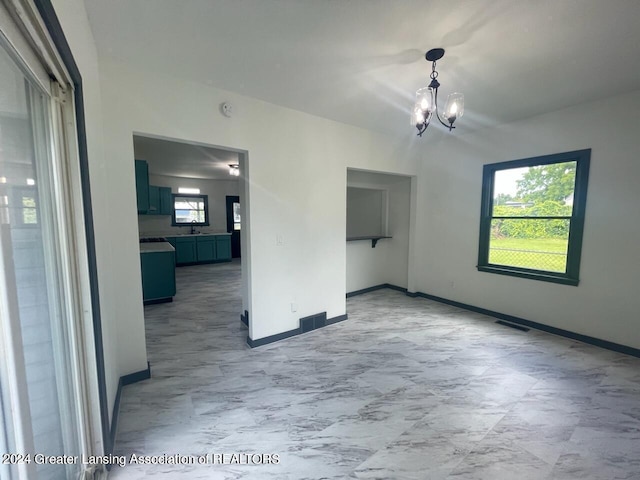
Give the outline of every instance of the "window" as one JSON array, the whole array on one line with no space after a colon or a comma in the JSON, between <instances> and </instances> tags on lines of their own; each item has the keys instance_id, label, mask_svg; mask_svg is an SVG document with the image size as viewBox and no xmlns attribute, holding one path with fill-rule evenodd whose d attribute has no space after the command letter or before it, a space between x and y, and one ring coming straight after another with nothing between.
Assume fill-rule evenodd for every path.
<instances>
[{"instance_id":1,"label":"window","mask_svg":"<svg viewBox=\"0 0 640 480\"><path fill-rule=\"evenodd\" d=\"M13 219L14 222L24 225L34 225L38 224L38 208L36 199L37 193L35 187L25 187L23 188L15 187L12 192L15 198L14 205L8 205L15 215Z\"/></svg>"},{"instance_id":2,"label":"window","mask_svg":"<svg viewBox=\"0 0 640 480\"><path fill-rule=\"evenodd\" d=\"M238 202L233 202L233 230L239 231L241 228L241 218L240 203Z\"/></svg>"},{"instance_id":3,"label":"window","mask_svg":"<svg viewBox=\"0 0 640 480\"><path fill-rule=\"evenodd\" d=\"M181 194L172 194L173 202L173 210L172 225L209 225L208 208L208 199L207 195Z\"/></svg>"},{"instance_id":4,"label":"window","mask_svg":"<svg viewBox=\"0 0 640 480\"><path fill-rule=\"evenodd\" d=\"M590 157L591 149L492 164L484 166L479 247L478 270L576 286L579 281L579 270Z\"/></svg>"}]
</instances>

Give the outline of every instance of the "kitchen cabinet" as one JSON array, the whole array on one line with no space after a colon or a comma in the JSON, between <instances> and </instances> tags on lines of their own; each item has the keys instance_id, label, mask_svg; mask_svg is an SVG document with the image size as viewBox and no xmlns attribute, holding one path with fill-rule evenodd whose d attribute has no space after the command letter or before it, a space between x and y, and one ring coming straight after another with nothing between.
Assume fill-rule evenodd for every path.
<instances>
[{"instance_id":1,"label":"kitchen cabinet","mask_svg":"<svg viewBox=\"0 0 640 480\"><path fill-rule=\"evenodd\" d=\"M210 262L217 260L216 253L216 237L212 236L197 236L196 239L197 260L199 263Z\"/></svg>"},{"instance_id":2,"label":"kitchen cabinet","mask_svg":"<svg viewBox=\"0 0 640 480\"><path fill-rule=\"evenodd\" d=\"M160 214L160 199L159 186L149 185L149 205L148 209L146 213L150 215Z\"/></svg>"},{"instance_id":3,"label":"kitchen cabinet","mask_svg":"<svg viewBox=\"0 0 640 480\"><path fill-rule=\"evenodd\" d=\"M158 187L159 191L159 215L172 215L173 211L173 204L171 192L171 187Z\"/></svg>"},{"instance_id":4,"label":"kitchen cabinet","mask_svg":"<svg viewBox=\"0 0 640 480\"><path fill-rule=\"evenodd\" d=\"M167 244L154 243L156 244L145 244L141 246L141 270L142 276L143 298L145 304L167 302L171 301L176 292L175 270L176 262L176 256L173 248Z\"/></svg>"},{"instance_id":5,"label":"kitchen cabinet","mask_svg":"<svg viewBox=\"0 0 640 480\"><path fill-rule=\"evenodd\" d=\"M177 265L192 264L197 262L197 256L196 241L195 237L189 236L175 238L176 262Z\"/></svg>"},{"instance_id":6,"label":"kitchen cabinet","mask_svg":"<svg viewBox=\"0 0 640 480\"><path fill-rule=\"evenodd\" d=\"M185 235L173 237L167 237L167 241L175 247L176 253L176 262L177 266L231 261L231 244L229 235L216 235L196 234L194 235Z\"/></svg>"},{"instance_id":7,"label":"kitchen cabinet","mask_svg":"<svg viewBox=\"0 0 640 480\"><path fill-rule=\"evenodd\" d=\"M219 261L230 261L232 257L231 246L231 235L221 235L215 237L216 243L216 259Z\"/></svg>"},{"instance_id":8,"label":"kitchen cabinet","mask_svg":"<svg viewBox=\"0 0 640 480\"><path fill-rule=\"evenodd\" d=\"M137 209L139 214L146 214L149 209L149 190L148 167L147 161L142 160L135 160L135 175L136 187Z\"/></svg>"},{"instance_id":9,"label":"kitchen cabinet","mask_svg":"<svg viewBox=\"0 0 640 480\"><path fill-rule=\"evenodd\" d=\"M173 206L172 207L171 188L169 187L162 187L153 185L149 185L149 206L147 214L154 215L171 215Z\"/></svg>"},{"instance_id":10,"label":"kitchen cabinet","mask_svg":"<svg viewBox=\"0 0 640 480\"><path fill-rule=\"evenodd\" d=\"M159 215L172 215L173 211L173 206L171 192L171 188L152 185L149 185L149 178L148 163L143 160L135 160L136 197L138 214Z\"/></svg>"}]
</instances>

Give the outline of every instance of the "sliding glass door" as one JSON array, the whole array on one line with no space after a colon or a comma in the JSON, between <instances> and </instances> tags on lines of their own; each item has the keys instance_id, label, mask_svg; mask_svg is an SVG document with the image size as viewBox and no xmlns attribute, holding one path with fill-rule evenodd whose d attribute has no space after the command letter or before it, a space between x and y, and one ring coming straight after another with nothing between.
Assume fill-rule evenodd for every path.
<instances>
[{"instance_id":1,"label":"sliding glass door","mask_svg":"<svg viewBox=\"0 0 640 480\"><path fill-rule=\"evenodd\" d=\"M64 214L65 181L58 146L64 142L51 90L43 86L41 80L28 68L15 48L4 36L0 35L0 449L0 453L18 454L8 464L0 465L0 477L11 479L52 479L79 478L82 466L79 461L66 465L44 464L36 461L35 454L80 456L81 451L81 394L78 381L73 308L74 297L65 242L68 221Z\"/></svg>"}]
</instances>

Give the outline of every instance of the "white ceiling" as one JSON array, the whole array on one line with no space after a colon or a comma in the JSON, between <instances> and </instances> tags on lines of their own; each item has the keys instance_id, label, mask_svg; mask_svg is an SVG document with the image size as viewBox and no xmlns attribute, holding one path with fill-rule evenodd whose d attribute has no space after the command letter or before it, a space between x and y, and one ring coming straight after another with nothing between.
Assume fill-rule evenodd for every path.
<instances>
[{"instance_id":1,"label":"white ceiling","mask_svg":"<svg viewBox=\"0 0 640 480\"><path fill-rule=\"evenodd\" d=\"M457 90L465 93L465 115L459 123L461 130L508 122L603 97L640 89L640 0L314 0L85 0L99 53L156 72L163 72L216 86L284 106L366 128L402 135L411 130L409 114L416 88L427 85L430 66L424 59L424 51L436 47L446 48L446 56L437 63L442 96Z\"/></svg>"},{"instance_id":2,"label":"white ceiling","mask_svg":"<svg viewBox=\"0 0 640 480\"><path fill-rule=\"evenodd\" d=\"M238 177L229 176L229 164L238 164L239 158L237 153L212 147L150 137L133 135L135 159L145 160L149 163L149 174L164 175L187 178L237 180Z\"/></svg>"}]
</instances>

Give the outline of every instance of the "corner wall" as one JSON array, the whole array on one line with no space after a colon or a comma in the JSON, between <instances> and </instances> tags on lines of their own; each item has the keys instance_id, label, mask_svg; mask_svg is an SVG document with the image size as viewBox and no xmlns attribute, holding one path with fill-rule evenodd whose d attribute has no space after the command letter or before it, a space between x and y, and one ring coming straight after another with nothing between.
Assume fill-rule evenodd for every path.
<instances>
[{"instance_id":1,"label":"corner wall","mask_svg":"<svg viewBox=\"0 0 640 480\"><path fill-rule=\"evenodd\" d=\"M461 136L452 135L427 145L420 174L418 203L423 211L418 213L416 232L416 290L464 303L523 318L555 327L640 349L640 297L638 287L640 252L637 244L640 237L640 139L636 122L640 115L640 91L578 106ZM592 149L579 287L568 286L476 271L483 164L588 148Z\"/></svg>"}]
</instances>

